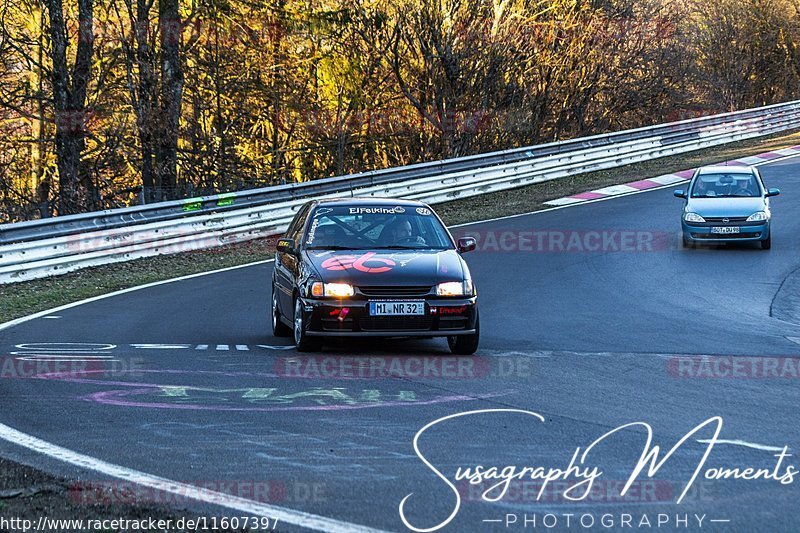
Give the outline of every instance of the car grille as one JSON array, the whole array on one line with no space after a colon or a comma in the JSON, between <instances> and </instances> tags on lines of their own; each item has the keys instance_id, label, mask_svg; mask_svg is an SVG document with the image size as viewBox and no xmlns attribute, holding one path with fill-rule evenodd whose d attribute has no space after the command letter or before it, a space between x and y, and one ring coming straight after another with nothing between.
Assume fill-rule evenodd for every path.
<instances>
[{"instance_id":1,"label":"car grille","mask_svg":"<svg viewBox=\"0 0 800 533\"><path fill-rule=\"evenodd\" d=\"M719 224L723 224L721 225L728 224L737 225L747 221L747 217L704 217L706 222L710 223ZM723 218L727 218L728 222L724 222Z\"/></svg>"},{"instance_id":2,"label":"car grille","mask_svg":"<svg viewBox=\"0 0 800 533\"><path fill-rule=\"evenodd\" d=\"M725 234L707 234L691 233L692 237L699 240L707 239L708 240L729 240L744 239L757 238L761 236L761 232L755 232L753 233Z\"/></svg>"},{"instance_id":3,"label":"car grille","mask_svg":"<svg viewBox=\"0 0 800 533\"><path fill-rule=\"evenodd\" d=\"M353 319L346 319L342 321L335 319L321 319L322 327L323 331L353 331Z\"/></svg>"},{"instance_id":4,"label":"car grille","mask_svg":"<svg viewBox=\"0 0 800 533\"><path fill-rule=\"evenodd\" d=\"M462 330L467 328L467 318L459 317L440 317L439 322L439 330Z\"/></svg>"},{"instance_id":5,"label":"car grille","mask_svg":"<svg viewBox=\"0 0 800 533\"><path fill-rule=\"evenodd\" d=\"M432 286L359 286L359 291L366 296L375 297L415 297L424 296L430 293Z\"/></svg>"},{"instance_id":6,"label":"car grille","mask_svg":"<svg viewBox=\"0 0 800 533\"><path fill-rule=\"evenodd\" d=\"M367 331L423 331L432 329L433 318L429 316L386 316L382 317L364 317L359 320L359 324L362 330Z\"/></svg>"}]
</instances>

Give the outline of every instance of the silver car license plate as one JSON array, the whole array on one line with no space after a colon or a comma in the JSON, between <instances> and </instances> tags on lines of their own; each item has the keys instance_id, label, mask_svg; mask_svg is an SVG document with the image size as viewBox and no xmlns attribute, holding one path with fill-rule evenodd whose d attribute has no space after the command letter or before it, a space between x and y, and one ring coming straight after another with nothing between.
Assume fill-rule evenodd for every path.
<instances>
[{"instance_id":1,"label":"silver car license plate","mask_svg":"<svg viewBox=\"0 0 800 533\"><path fill-rule=\"evenodd\" d=\"M372 316L385 316L408 315L425 315L425 306L424 301L371 301L369 304L369 314Z\"/></svg>"},{"instance_id":2,"label":"silver car license plate","mask_svg":"<svg viewBox=\"0 0 800 533\"><path fill-rule=\"evenodd\" d=\"M711 234L736 234L740 233L740 227L732 226L728 226L724 227L711 227Z\"/></svg>"}]
</instances>

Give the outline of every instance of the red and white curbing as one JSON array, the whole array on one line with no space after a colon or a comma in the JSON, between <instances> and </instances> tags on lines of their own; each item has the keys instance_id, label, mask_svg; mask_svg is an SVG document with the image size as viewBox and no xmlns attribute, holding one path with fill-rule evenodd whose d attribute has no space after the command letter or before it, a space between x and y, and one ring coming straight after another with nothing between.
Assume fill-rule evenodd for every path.
<instances>
[{"instance_id":1,"label":"red and white curbing","mask_svg":"<svg viewBox=\"0 0 800 533\"><path fill-rule=\"evenodd\" d=\"M690 169L671 174L664 175L619 185L610 186L544 202L548 206L561 206L573 204L620 195L628 194L648 189L686 182L693 174L695 169ZM770 160L800 154L800 145L793 147L728 161L720 164L747 166L763 163Z\"/></svg>"}]
</instances>

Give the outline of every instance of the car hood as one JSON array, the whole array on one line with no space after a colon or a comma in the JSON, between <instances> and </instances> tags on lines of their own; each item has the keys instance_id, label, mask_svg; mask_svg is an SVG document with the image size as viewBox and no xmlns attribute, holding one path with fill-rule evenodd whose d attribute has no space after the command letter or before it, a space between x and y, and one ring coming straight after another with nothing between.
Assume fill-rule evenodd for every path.
<instances>
[{"instance_id":1,"label":"car hood","mask_svg":"<svg viewBox=\"0 0 800 533\"><path fill-rule=\"evenodd\" d=\"M689 200L686 207L686 211L694 212L704 217L744 217L749 216L758 211L762 211L766 209L766 203L763 197L754 197L752 198L693 198Z\"/></svg>"},{"instance_id":2,"label":"car hood","mask_svg":"<svg viewBox=\"0 0 800 533\"><path fill-rule=\"evenodd\" d=\"M446 281L461 281L464 277L465 267L459 254L454 250L423 250L419 251L373 250L357 250L353 251L306 251L306 256L324 282L345 282L358 286L432 285Z\"/></svg>"}]
</instances>

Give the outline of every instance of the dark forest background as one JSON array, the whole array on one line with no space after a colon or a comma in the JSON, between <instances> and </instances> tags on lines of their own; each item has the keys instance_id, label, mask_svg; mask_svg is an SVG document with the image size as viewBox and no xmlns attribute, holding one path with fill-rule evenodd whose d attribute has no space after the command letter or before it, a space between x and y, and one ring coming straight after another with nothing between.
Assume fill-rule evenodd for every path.
<instances>
[{"instance_id":1,"label":"dark forest background","mask_svg":"<svg viewBox=\"0 0 800 533\"><path fill-rule=\"evenodd\" d=\"M800 96L800 0L270 0L17 0L4 2L0 14L0 223L306 180L618 130L792 100Z\"/></svg>"}]
</instances>

